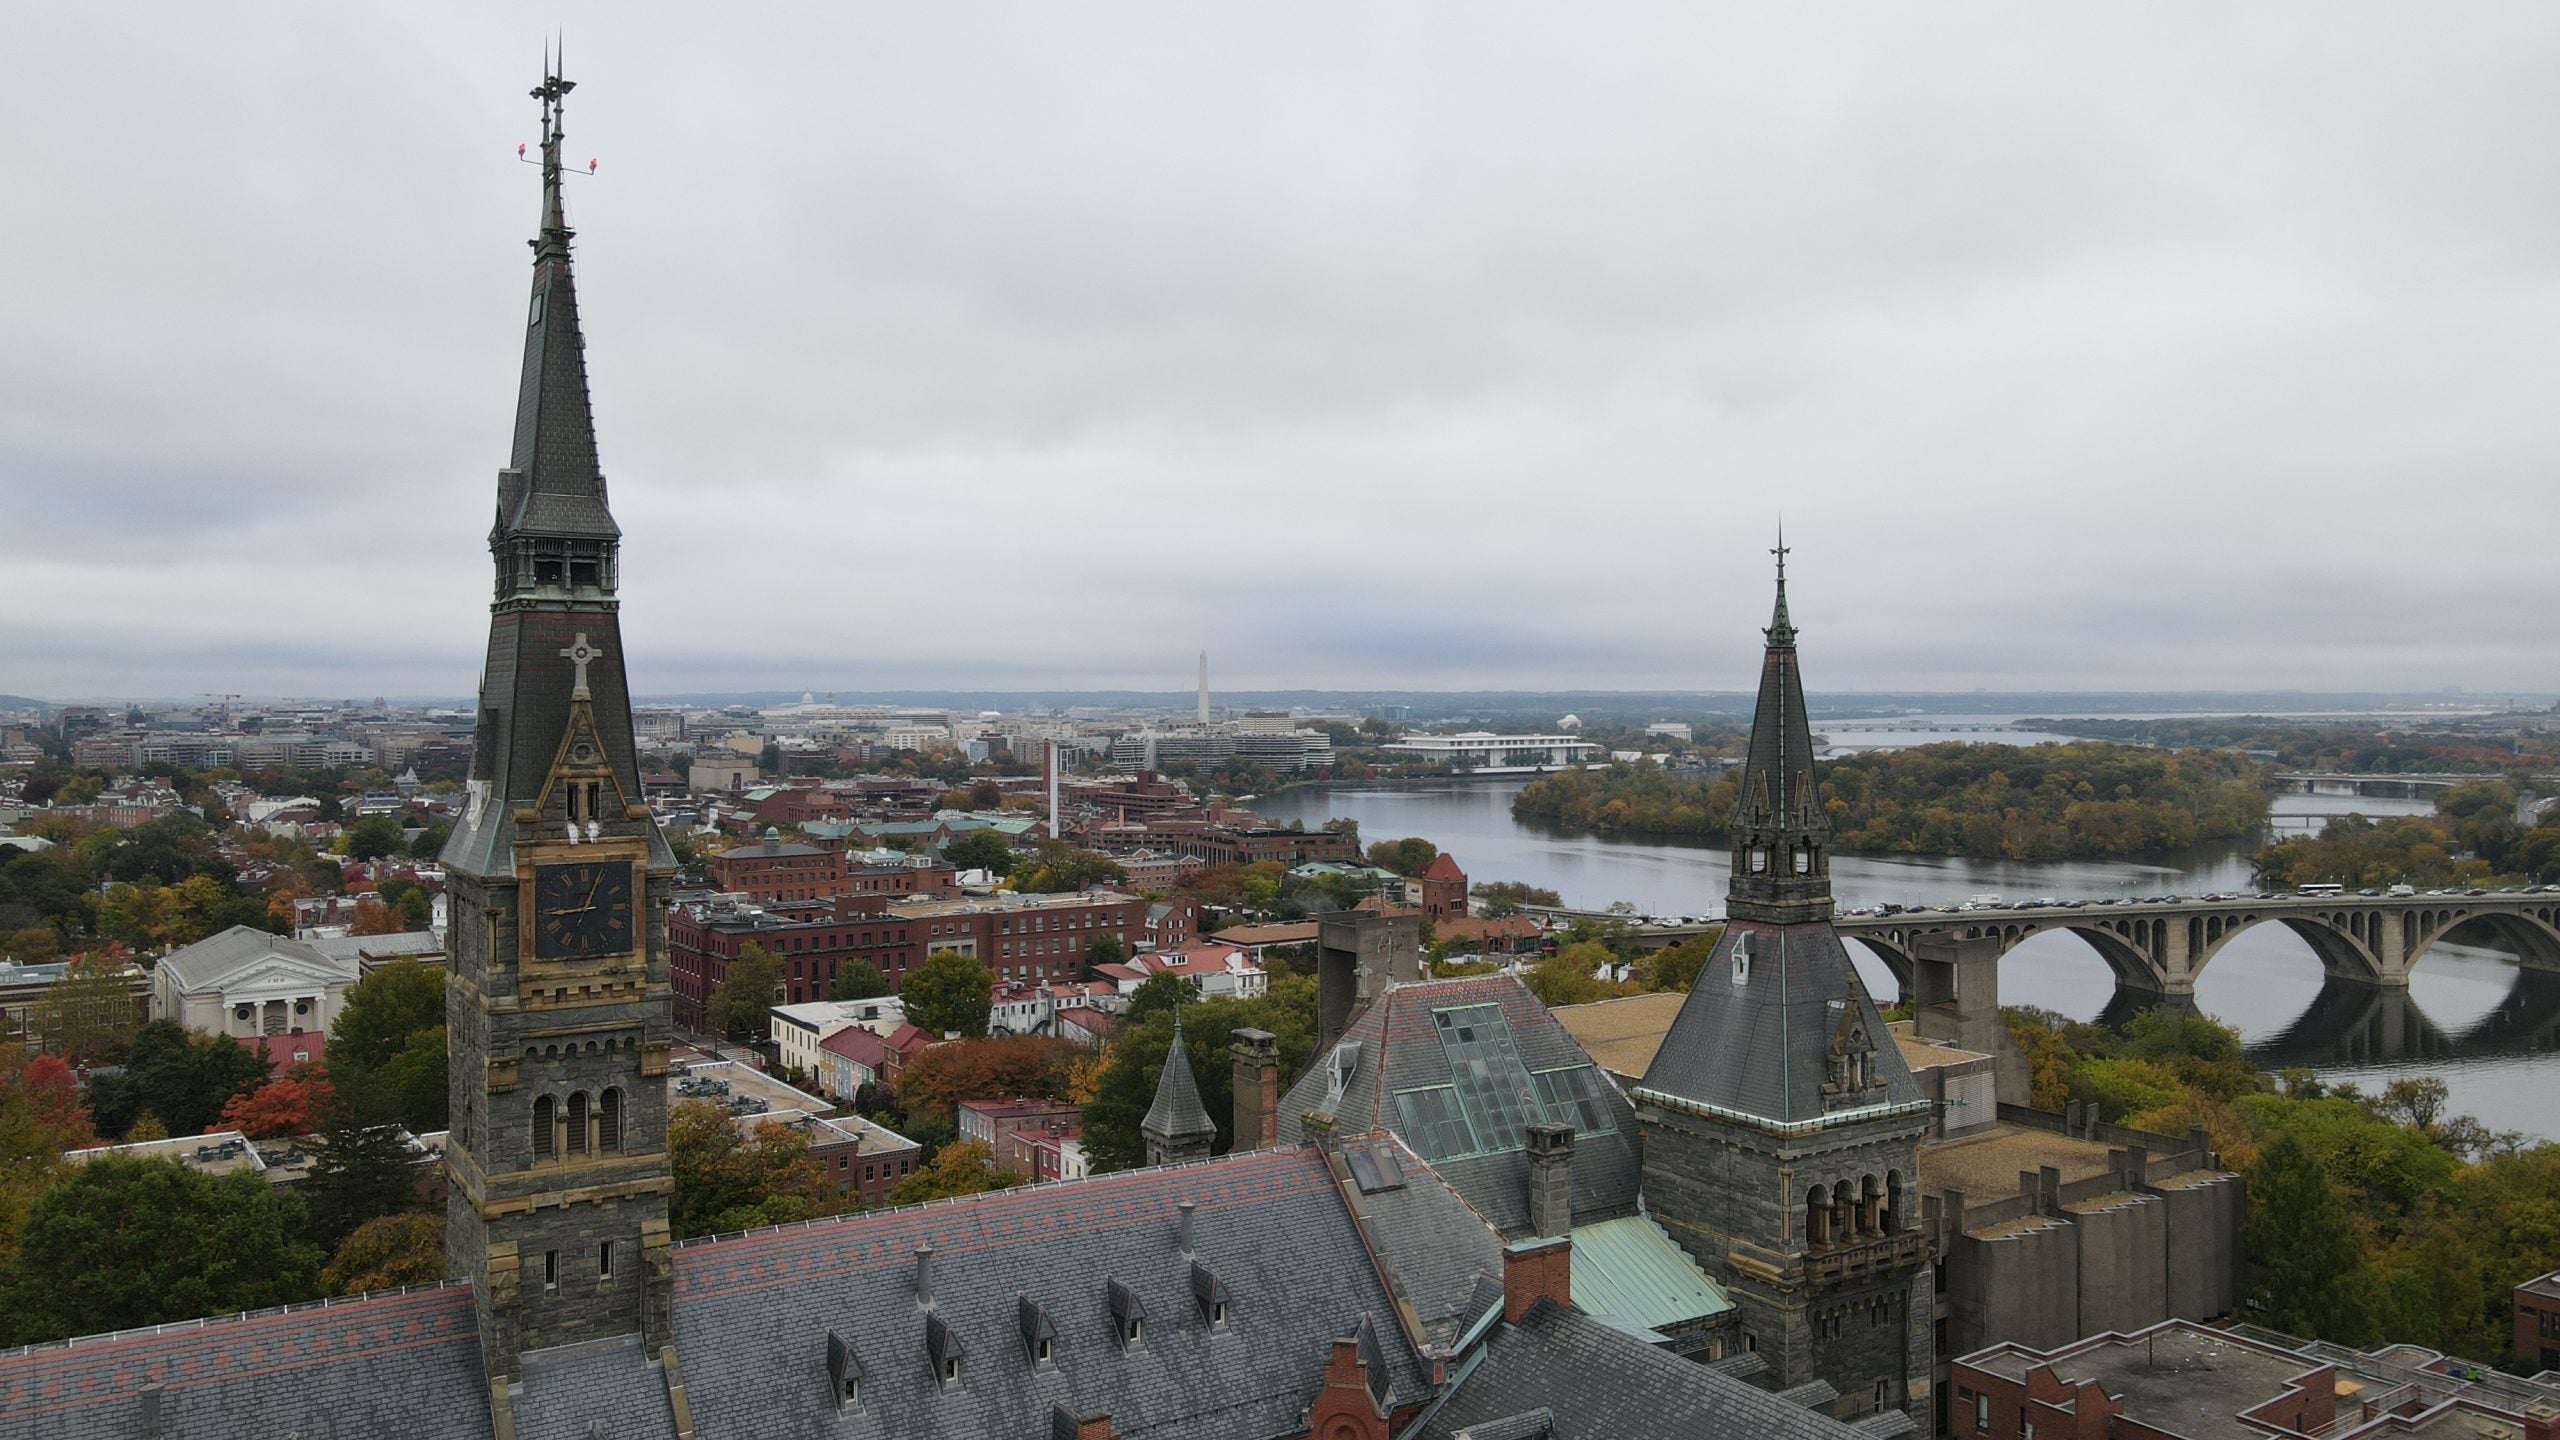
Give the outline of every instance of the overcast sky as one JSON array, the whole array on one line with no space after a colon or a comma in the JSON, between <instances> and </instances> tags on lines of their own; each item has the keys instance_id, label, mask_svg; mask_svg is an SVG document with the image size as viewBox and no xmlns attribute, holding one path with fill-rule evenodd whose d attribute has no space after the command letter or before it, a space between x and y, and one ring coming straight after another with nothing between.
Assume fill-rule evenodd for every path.
<instances>
[{"instance_id":1,"label":"overcast sky","mask_svg":"<svg viewBox=\"0 0 2560 1440\"><path fill-rule=\"evenodd\" d=\"M624 540L624 630L637 689L1187 686L1198 648L1233 686L1747 688L1768 603L1768 536L1783 511L1809 678L1819 688L2554 688L2560 408L2560 7L2471 5L1154 5L1150 6L13 6L0 60L0 693L467 694L485 638L486 530L510 432L538 182L514 147L532 139L543 25L567 29L572 157L601 163L569 193L601 448Z\"/></svg>"}]
</instances>

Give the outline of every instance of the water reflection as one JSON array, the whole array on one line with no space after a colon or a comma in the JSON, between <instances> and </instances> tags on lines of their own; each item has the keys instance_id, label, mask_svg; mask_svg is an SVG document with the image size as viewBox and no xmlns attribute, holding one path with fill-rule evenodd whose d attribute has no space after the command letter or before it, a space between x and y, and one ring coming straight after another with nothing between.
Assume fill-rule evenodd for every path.
<instances>
[{"instance_id":1,"label":"water reflection","mask_svg":"<svg viewBox=\"0 0 2560 1440\"><path fill-rule=\"evenodd\" d=\"M2537 1098L2560 1077L2560 979L2521 969L2515 958L2466 931L2462 943L2439 944L2420 961L2406 993L2328 983L2308 946L2284 926L2269 923L2234 936L2201 976L2197 1008L2239 1026L2254 1062L2272 1069L2301 1064L2373 1089L2403 1073L2428 1073L2447 1079L2455 1111L2473 1113L2490 1126L2553 1137L2560 1125ZM1723 851L1700 846L1543 833L1511 819L1509 804L1525 780L1426 786L1309 787L1260 798L1253 807L1281 821L1355 818L1368 842L1417 834L1453 853L1476 880L1516 880L1556 889L1573 906L1596 909L1622 899L1648 915L1696 915L1720 908L1728 872ZM2148 860L2039 864L1940 857L1840 856L1833 860L1834 889L1843 907L1951 901L1987 892L2015 900L2225 892L2254 887L2248 842ZM2090 1019L2128 1019L2148 997L2118 990L2112 973L2084 941L2063 931L2023 941L2001 963L2002 999ZM2426 814L2429 801L2281 795L2274 803L2280 822L2315 824L2336 813ZM1862 975L1879 997L1899 993L1892 975L1861 946L1850 946Z\"/></svg>"}]
</instances>

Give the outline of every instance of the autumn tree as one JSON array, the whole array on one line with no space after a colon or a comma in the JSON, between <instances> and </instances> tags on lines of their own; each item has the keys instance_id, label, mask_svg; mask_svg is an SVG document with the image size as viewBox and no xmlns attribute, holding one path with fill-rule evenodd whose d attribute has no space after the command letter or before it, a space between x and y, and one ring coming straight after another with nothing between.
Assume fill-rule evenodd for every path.
<instances>
[{"instance_id":1,"label":"autumn tree","mask_svg":"<svg viewBox=\"0 0 2560 1440\"><path fill-rule=\"evenodd\" d=\"M1590 1003L1622 992L1616 984L1598 978L1599 967L1614 962L1616 956L1600 941L1585 941L1564 945L1556 954L1540 960L1523 978L1524 985L1548 1008Z\"/></svg>"},{"instance_id":2,"label":"autumn tree","mask_svg":"<svg viewBox=\"0 0 2560 1440\"><path fill-rule=\"evenodd\" d=\"M1067 893L1097 885L1125 883L1128 874L1117 862L1094 852L1057 839L1042 839L1030 859L1019 863L1013 873L1011 889L1026 893Z\"/></svg>"},{"instance_id":3,"label":"autumn tree","mask_svg":"<svg viewBox=\"0 0 2560 1440\"><path fill-rule=\"evenodd\" d=\"M0 1281L0 1321L15 1342L28 1343L268 1307L315 1297L321 1251L306 1239L300 1198L245 1169L216 1176L169 1161L106 1156L89 1160L34 1200L16 1257Z\"/></svg>"},{"instance_id":4,"label":"autumn tree","mask_svg":"<svg viewBox=\"0 0 2560 1440\"><path fill-rule=\"evenodd\" d=\"M225 1128L238 1130L251 1139L267 1139L308 1134L318 1127L323 1111L335 1094L325 1070L316 1063L306 1062L288 1067L286 1071L254 1090L233 1096L223 1107L219 1123Z\"/></svg>"},{"instance_id":5,"label":"autumn tree","mask_svg":"<svg viewBox=\"0 0 2560 1440\"><path fill-rule=\"evenodd\" d=\"M1084 1050L1070 1041L1046 1035L997 1035L928 1047L905 1066L896 1080L896 1101L907 1115L948 1125L954 1122L957 1104L964 1100L1009 1097L1064 1098L1069 1095L1076 1063Z\"/></svg>"},{"instance_id":6,"label":"autumn tree","mask_svg":"<svg viewBox=\"0 0 2560 1440\"><path fill-rule=\"evenodd\" d=\"M727 967L725 977L708 1002L706 1020L716 1032L733 1039L760 1040L770 1034L770 1008L781 1001L783 990L783 970L781 962L758 944L747 942Z\"/></svg>"},{"instance_id":7,"label":"autumn tree","mask_svg":"<svg viewBox=\"0 0 2560 1440\"><path fill-rule=\"evenodd\" d=\"M97 1143L87 1112L81 1106L76 1079L59 1055L30 1056L22 1046L0 1042L0 1274L5 1272L31 1204L65 1169L64 1152Z\"/></svg>"},{"instance_id":8,"label":"autumn tree","mask_svg":"<svg viewBox=\"0 0 2560 1440\"><path fill-rule=\"evenodd\" d=\"M759 1123L743 1138L726 1110L705 1100L680 1101L669 1113L667 1145L675 1186L670 1213L671 1230L678 1239L756 1228L843 1213L858 1208L858 1199L836 1187L809 1153L807 1133L772 1120Z\"/></svg>"},{"instance_id":9,"label":"autumn tree","mask_svg":"<svg viewBox=\"0 0 2560 1440\"><path fill-rule=\"evenodd\" d=\"M893 1205L914 1204L932 1200L987 1192L1020 1184L1023 1177L995 1165L989 1146L975 1141L944 1145L931 1163L917 1169L891 1188L888 1198Z\"/></svg>"},{"instance_id":10,"label":"autumn tree","mask_svg":"<svg viewBox=\"0 0 2560 1440\"><path fill-rule=\"evenodd\" d=\"M446 1278L445 1218L437 1212L419 1210L378 1217L359 1225L339 1246L320 1274L322 1283L329 1295L348 1295L438 1281Z\"/></svg>"},{"instance_id":11,"label":"autumn tree","mask_svg":"<svg viewBox=\"0 0 2560 1440\"><path fill-rule=\"evenodd\" d=\"M935 953L905 978L900 991L907 1021L933 1034L981 1037L987 1034L993 981L984 966L972 956L946 951Z\"/></svg>"}]
</instances>

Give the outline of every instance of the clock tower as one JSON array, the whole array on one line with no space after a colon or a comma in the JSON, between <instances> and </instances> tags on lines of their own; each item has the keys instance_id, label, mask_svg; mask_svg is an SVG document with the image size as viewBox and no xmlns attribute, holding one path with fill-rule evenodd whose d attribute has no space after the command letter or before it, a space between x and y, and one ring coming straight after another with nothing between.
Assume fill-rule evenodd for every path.
<instances>
[{"instance_id":1,"label":"clock tower","mask_svg":"<svg viewBox=\"0 0 2560 1440\"><path fill-rule=\"evenodd\" d=\"M447 844L451 1133L446 1151L449 1267L473 1282L486 1371L494 1385L519 1377L525 1351L637 1332L653 1357L672 1339L666 1084L672 1017L665 906L676 863L640 793L618 617L618 540L597 458L561 190L562 105L573 87L552 64L533 95L542 104L542 197L511 459L499 475L491 545L496 577L465 812Z\"/></svg>"}]
</instances>

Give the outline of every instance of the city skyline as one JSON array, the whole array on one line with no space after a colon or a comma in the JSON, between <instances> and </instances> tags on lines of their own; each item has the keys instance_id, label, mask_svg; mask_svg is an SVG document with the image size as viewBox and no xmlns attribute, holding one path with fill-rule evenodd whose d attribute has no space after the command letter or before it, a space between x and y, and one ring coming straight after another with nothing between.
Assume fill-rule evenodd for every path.
<instances>
[{"instance_id":1,"label":"city skyline","mask_svg":"<svg viewBox=\"0 0 2560 1440\"><path fill-rule=\"evenodd\" d=\"M1744 691L1779 512L1796 541L1797 612L1836 691L2253 689L2532 692L2548 687L2538 626L2560 580L2491 552L2499 516L2532 509L2560 448L2549 406L2560 213L2535 177L2560 18L2485 6L2462 28L2386 11L1896 14L1846 28L1755 12L1624 11L1609 31L1538 13L1285 16L1126 9L974 27L966 15L799 17L787 36L707 34L572 6L561 15L581 81L568 144L598 172L571 187L607 470L634 533L624 592L658 644L634 662L635 691L1181 688L1204 645L1223 688ZM506 451L505 407L484 380L514 349L525 236L521 18L487 6L451 14L32 16L0 101L17 134L78 113L80 143L17 147L0 166L42 224L0 238L13 272L48 277L1 300L22 359L0 407L0 510L16 519L0 693L468 694L487 486ZM81 68L27 57L113 54L124 89L100 107Z\"/></svg>"}]
</instances>

